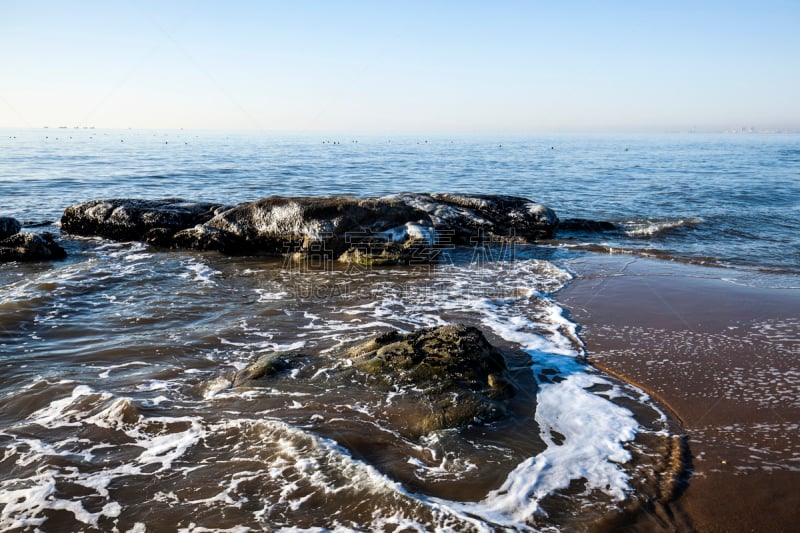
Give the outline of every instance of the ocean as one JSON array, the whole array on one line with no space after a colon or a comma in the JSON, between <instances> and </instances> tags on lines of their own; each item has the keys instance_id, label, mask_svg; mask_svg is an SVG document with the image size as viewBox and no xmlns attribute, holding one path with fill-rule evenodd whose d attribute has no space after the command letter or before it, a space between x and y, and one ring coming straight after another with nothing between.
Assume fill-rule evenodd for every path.
<instances>
[{"instance_id":1,"label":"ocean","mask_svg":"<svg viewBox=\"0 0 800 533\"><path fill-rule=\"evenodd\" d=\"M31 232L54 232L70 256L54 263L0 264L0 530L200 531L552 531L585 529L631 502L664 498L680 438L673 420L646 393L587 366L579 325L551 297L575 277L570 262L586 254L622 254L704 265L730 283L791 290L800 287L800 135L438 135L274 134L57 128L1 131L0 140L0 216L14 216ZM410 191L520 195L553 208L560 218L610 223L568 226L552 240L530 245L479 245L452 250L440 265L352 269L335 264L303 270L278 258L224 256L216 253L155 250L141 243L59 235L59 218L68 205L99 198L180 198L233 204L269 196L381 196ZM400 430L396 406L408 390L380 391L368 385L339 354L342 347L392 329L402 331L453 323L475 326L506 353L520 383L508 416L497 421L411 438ZM295 353L300 365L259 388L231 388L231 375L265 353Z\"/></svg>"}]
</instances>

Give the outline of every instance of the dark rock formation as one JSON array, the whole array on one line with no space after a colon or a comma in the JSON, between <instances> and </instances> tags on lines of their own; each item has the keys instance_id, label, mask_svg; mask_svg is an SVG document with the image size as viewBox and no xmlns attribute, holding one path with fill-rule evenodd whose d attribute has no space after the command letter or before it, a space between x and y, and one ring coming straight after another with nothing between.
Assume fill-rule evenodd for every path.
<instances>
[{"instance_id":1,"label":"dark rock formation","mask_svg":"<svg viewBox=\"0 0 800 533\"><path fill-rule=\"evenodd\" d=\"M418 435L441 429L457 427L477 422L491 421L503 413L505 401L513 396L514 390L509 380L505 359L502 353L491 345L477 328L453 325L419 330L408 335L393 331L349 349L348 356L355 361L356 367L366 372L372 381L389 389L406 389L401 399L392 402L398 408L410 413L405 418L412 434Z\"/></svg>"},{"instance_id":2,"label":"dark rock formation","mask_svg":"<svg viewBox=\"0 0 800 533\"><path fill-rule=\"evenodd\" d=\"M66 233L85 236L99 236L122 241L144 241L159 245L171 244L170 237L178 231L206 222L227 207L219 204L189 202L179 199L144 200L136 199L112 199L90 201L68 207L61 218L61 230Z\"/></svg>"},{"instance_id":3,"label":"dark rock formation","mask_svg":"<svg viewBox=\"0 0 800 533\"><path fill-rule=\"evenodd\" d=\"M16 219L9 217L0 217L0 240L3 240L16 234L21 230L21 225Z\"/></svg>"},{"instance_id":4,"label":"dark rock formation","mask_svg":"<svg viewBox=\"0 0 800 533\"><path fill-rule=\"evenodd\" d=\"M30 261L62 259L66 257L66 253L64 249L55 242L52 234L48 233L39 234L25 233L17 233L0 241L0 262L19 261Z\"/></svg>"},{"instance_id":5,"label":"dark rock formation","mask_svg":"<svg viewBox=\"0 0 800 533\"><path fill-rule=\"evenodd\" d=\"M450 230L456 244L471 244L481 237L485 239L529 242L552 237L559 220L552 210L542 205L520 197L497 195L475 195L440 193L436 194L414 194L407 193L394 196L427 213L431 222L438 230Z\"/></svg>"},{"instance_id":6,"label":"dark rock formation","mask_svg":"<svg viewBox=\"0 0 800 533\"><path fill-rule=\"evenodd\" d=\"M316 253L337 258L347 250L359 244L366 245L373 241L387 242L392 240L390 235L383 235L388 231L400 232L403 225L426 219L425 214L396 199L360 199L348 197L299 198L270 197L253 202L247 202L221 213L206 223L176 234L174 238L175 247L214 250L233 255L248 254L282 255L287 253L305 255Z\"/></svg>"},{"instance_id":7,"label":"dark rock formation","mask_svg":"<svg viewBox=\"0 0 800 533\"><path fill-rule=\"evenodd\" d=\"M79 235L97 235L119 240L138 240L164 247L213 250L232 255L289 255L301 261L315 254L365 265L425 262L435 260L442 246L500 241L527 242L551 237L559 221L552 210L523 198L509 196L406 193L383 198L315 197L296 198L274 197L243 203L231 208L216 204L191 203L176 199L156 200L96 200L68 207L62 218L62 231Z\"/></svg>"}]
</instances>

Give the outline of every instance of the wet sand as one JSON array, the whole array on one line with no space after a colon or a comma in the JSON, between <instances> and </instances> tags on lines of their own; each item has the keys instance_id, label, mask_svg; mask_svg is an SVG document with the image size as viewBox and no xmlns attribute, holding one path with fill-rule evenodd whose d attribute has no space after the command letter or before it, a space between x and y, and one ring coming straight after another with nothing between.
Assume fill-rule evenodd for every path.
<instances>
[{"instance_id":1,"label":"wet sand","mask_svg":"<svg viewBox=\"0 0 800 533\"><path fill-rule=\"evenodd\" d=\"M630 257L590 254L569 264L578 278L555 296L580 329L591 363L645 389L680 421L688 438L691 474L688 485L673 506L680 529L689 528L699 532L795 531L800 520L800 320L800 289L752 288L724 280L737 277L734 271ZM642 515L630 530L639 531L665 530Z\"/></svg>"}]
</instances>

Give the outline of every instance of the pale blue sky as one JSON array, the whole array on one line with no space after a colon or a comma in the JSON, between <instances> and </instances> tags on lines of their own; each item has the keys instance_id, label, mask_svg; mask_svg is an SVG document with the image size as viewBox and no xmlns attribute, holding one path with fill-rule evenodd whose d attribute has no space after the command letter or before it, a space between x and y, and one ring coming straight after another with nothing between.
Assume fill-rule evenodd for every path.
<instances>
[{"instance_id":1,"label":"pale blue sky","mask_svg":"<svg viewBox=\"0 0 800 533\"><path fill-rule=\"evenodd\" d=\"M761 129L800 129L800 1L528 1L304 1L148 2L0 0L0 127L80 126L145 128L392 131L652 131L721 130L749 125Z\"/></svg>"}]
</instances>

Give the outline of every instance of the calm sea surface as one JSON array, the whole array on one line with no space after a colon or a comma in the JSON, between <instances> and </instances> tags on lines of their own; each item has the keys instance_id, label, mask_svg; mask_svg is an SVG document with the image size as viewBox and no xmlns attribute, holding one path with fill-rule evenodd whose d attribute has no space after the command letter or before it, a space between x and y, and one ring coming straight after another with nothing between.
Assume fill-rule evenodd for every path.
<instances>
[{"instance_id":1,"label":"calm sea surface","mask_svg":"<svg viewBox=\"0 0 800 533\"><path fill-rule=\"evenodd\" d=\"M577 217L620 223L624 231L599 240L620 248L652 249L724 264L800 272L800 135L711 135L689 134L626 136L596 135L567 135L524 137L366 137L339 135L286 136L243 134L44 129L22 131L2 130L0 144L0 212L27 221L57 220L67 205L98 197L173 197L234 203L274 195L332 195L379 196L403 191L492 193L524 196L553 208L562 219Z\"/></svg>"},{"instance_id":2,"label":"calm sea surface","mask_svg":"<svg viewBox=\"0 0 800 533\"><path fill-rule=\"evenodd\" d=\"M789 289L800 287L800 135L533 136L523 137L297 135L44 129L0 132L0 215L16 217L31 231L59 232L57 222L67 205L97 198L179 198L236 203L273 195L332 195L381 196L398 192L469 192L523 196L552 207L560 217L613 222L617 229L603 232L563 232L553 242L515 248L512 254L489 249L455 250L449 262L430 269L395 268L355 273L339 267L305 272L277 260L206 253L156 251L142 244L59 236L70 257L62 262L0 265L0 530L237 531L325 529L404 531L455 530L464 531L582 529L628 500L662 498L658 477L669 468L673 434L669 420L644 394L584 365L577 327L548 296L570 280L569 259L588 250L623 252L718 266L732 282ZM508 354L521 390L501 422L410 438L395 407L406 391L373 391L338 354L339 347L393 328L403 330L456 322L477 326ZM229 377L261 355L275 351L292 353L295 367L258 388L233 389Z\"/></svg>"}]
</instances>

